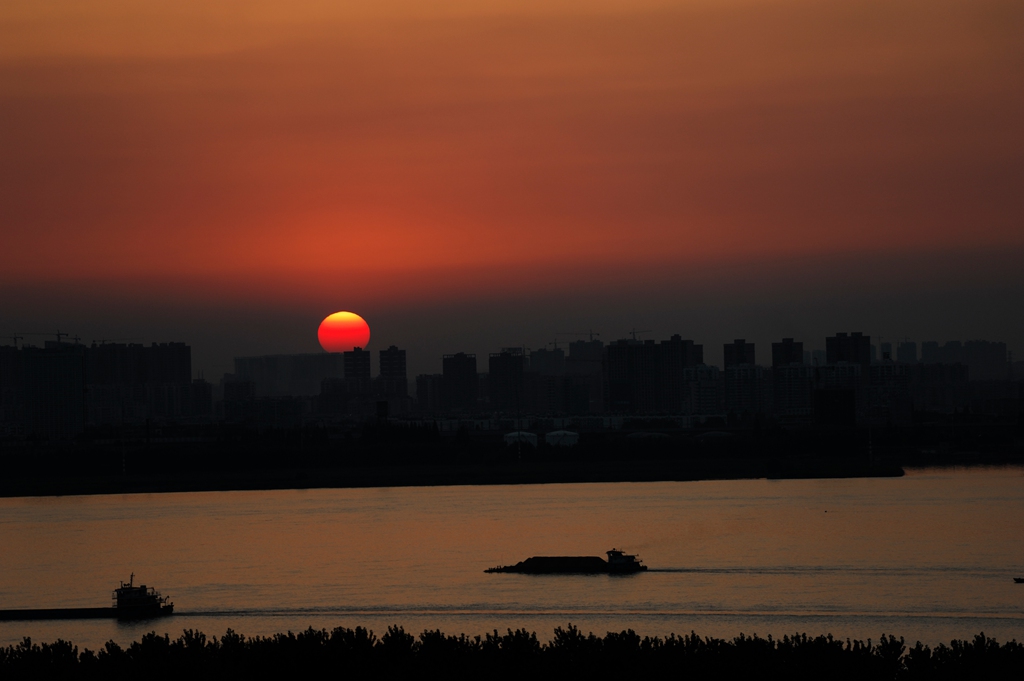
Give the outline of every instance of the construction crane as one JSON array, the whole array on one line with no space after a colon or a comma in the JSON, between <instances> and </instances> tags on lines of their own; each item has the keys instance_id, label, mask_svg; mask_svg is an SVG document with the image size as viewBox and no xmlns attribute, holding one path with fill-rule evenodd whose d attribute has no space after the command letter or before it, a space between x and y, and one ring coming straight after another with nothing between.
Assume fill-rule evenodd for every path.
<instances>
[{"instance_id":1,"label":"construction crane","mask_svg":"<svg viewBox=\"0 0 1024 681\"><path fill-rule=\"evenodd\" d=\"M632 337L635 342L637 339L637 334L652 333L652 330L638 330L634 328L628 332Z\"/></svg>"},{"instance_id":2,"label":"construction crane","mask_svg":"<svg viewBox=\"0 0 1024 681\"><path fill-rule=\"evenodd\" d=\"M62 342L62 339L66 337L77 343L82 339L78 336L73 336L69 333L61 332L59 329L54 332L15 332L15 338L23 338L25 336L56 336L58 343Z\"/></svg>"}]
</instances>

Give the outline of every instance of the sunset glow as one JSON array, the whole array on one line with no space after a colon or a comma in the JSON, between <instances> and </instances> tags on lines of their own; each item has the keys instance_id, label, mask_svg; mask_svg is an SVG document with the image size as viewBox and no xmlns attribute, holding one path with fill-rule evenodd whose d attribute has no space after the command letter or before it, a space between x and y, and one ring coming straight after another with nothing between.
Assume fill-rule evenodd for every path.
<instances>
[{"instance_id":1,"label":"sunset glow","mask_svg":"<svg viewBox=\"0 0 1024 681\"><path fill-rule=\"evenodd\" d=\"M370 330L366 321L360 315L346 311L340 311L327 316L321 323L318 329L318 340L323 349L328 352L341 352L352 351L355 347L366 348L370 338Z\"/></svg>"},{"instance_id":2,"label":"sunset glow","mask_svg":"<svg viewBox=\"0 0 1024 681\"><path fill-rule=\"evenodd\" d=\"M9 332L69 326L100 339L127 304L138 310L118 336L135 337L173 317L211 341L200 344L221 367L242 343L249 353L315 349L309 327L335 306L340 281L346 306L373 312L375 338L384 343L415 336L427 356L454 350L455 329L478 328L495 343L540 342L571 311L582 325L652 326L643 309L690 319L699 304L725 339L749 310L769 309L748 299L755 292L777 307L765 317L765 334L818 298L865 306L863 326L894 320L892 334L965 335L980 302L1011 307L1023 283L1014 263L1024 256L1024 87L1024 4L1017 0L874 0L559 0L326 3L309 0L243 3L9 0L0 7L0 297ZM954 314L936 291L985 287ZM1024 341L1024 324L992 322L991 335ZM200 324L200 316L249 322Z\"/></svg>"},{"instance_id":3,"label":"sunset glow","mask_svg":"<svg viewBox=\"0 0 1024 681\"><path fill-rule=\"evenodd\" d=\"M241 15L194 1L146 4L145 12L126 2L15 4L0 12L0 224L4 225L0 278L147 281L214 280L264 296L292 283L309 288L343 270L334 253L353 252L366 281L403 281L387 295L449 298L451 285L473 268L510 273L525 265L535 270L523 288L542 291L561 275L600 261L622 281L655 265L832 254L1020 246L1024 97L1019 84L1024 11L1011 0L948 3L937 13L932 3L853 0L842 2L560 2L386 3L366 7L328 3L257 3Z\"/></svg>"}]
</instances>

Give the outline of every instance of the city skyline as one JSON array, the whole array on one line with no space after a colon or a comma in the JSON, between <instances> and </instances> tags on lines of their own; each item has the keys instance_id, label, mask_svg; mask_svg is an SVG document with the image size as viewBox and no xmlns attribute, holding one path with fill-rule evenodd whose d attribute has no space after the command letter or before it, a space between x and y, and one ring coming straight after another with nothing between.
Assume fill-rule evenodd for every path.
<instances>
[{"instance_id":1,"label":"city skyline","mask_svg":"<svg viewBox=\"0 0 1024 681\"><path fill-rule=\"evenodd\" d=\"M971 336L960 338L920 338L882 336L849 329L845 331L834 331L819 338L774 337L769 339L734 338L712 344L692 333L687 340L703 348L703 363L721 368L728 367L725 347L738 340L760 348L755 365L773 366L773 346L783 341L795 341L801 346L806 357L825 356L829 338L847 333L862 334L870 338L871 361L884 361L883 344L890 346L890 360L904 362L897 354L900 344L912 343L918 361L949 361L945 360L926 360L922 354L924 345L931 344L940 347L953 345L962 346L973 342L994 343L1006 346L1008 363L1015 364L1024 360L1012 346L1003 341ZM574 332L554 332L552 340L535 344L504 342L473 350L454 341L447 350L436 356L430 356L399 341L382 340L356 349L369 352L373 359L370 366L375 377L380 371L378 352L399 346L405 354L411 350L413 359L408 362L410 381L415 375L437 373L446 357L460 353L485 357L504 348L517 348L529 355L534 352L557 349L567 352L571 343L582 340L596 340L604 346L623 341L660 342L669 335L680 337L679 333L664 334L652 329L633 328L616 337L607 337L599 330L592 329ZM153 344L187 344L195 357L196 349L188 340L176 337L169 339L109 338L87 339L74 332L55 331L51 332L38 331L0 334L0 346L41 348L55 341L82 345L125 344L143 347ZM342 352L332 352L319 347L298 352L276 351L253 353L233 353L220 371L210 371L192 361L192 378L202 378L216 382L224 375L233 373L239 359L278 356L333 354L341 356ZM825 363L816 359L805 363Z\"/></svg>"},{"instance_id":2,"label":"city skyline","mask_svg":"<svg viewBox=\"0 0 1024 681\"><path fill-rule=\"evenodd\" d=\"M63 333L42 345L0 346L0 430L8 436L63 440L144 425L175 428L237 426L252 429L351 428L356 424L404 423L406 427L429 427L430 419L472 419L475 429L498 430L504 419L526 417L539 428L552 418L570 419L577 429L620 429L625 418L654 417L684 429L726 427L737 430L756 428L908 427L969 413L995 423L1018 408L1024 368L1003 343L983 340L886 342L858 332L839 332L826 338L824 351L790 337L779 340L758 355L756 344L740 338L724 344L721 368L705 359L704 345L676 334L665 340L640 339L635 329L629 338L603 343L592 330L558 348L503 347L480 358L474 353L456 352L441 357L441 372L409 374L406 350L392 345L375 353L357 346L344 351L235 357L233 371L211 381L193 377L191 346L180 342L142 344L104 340L86 345ZM379 356L376 373L371 358Z\"/></svg>"}]
</instances>

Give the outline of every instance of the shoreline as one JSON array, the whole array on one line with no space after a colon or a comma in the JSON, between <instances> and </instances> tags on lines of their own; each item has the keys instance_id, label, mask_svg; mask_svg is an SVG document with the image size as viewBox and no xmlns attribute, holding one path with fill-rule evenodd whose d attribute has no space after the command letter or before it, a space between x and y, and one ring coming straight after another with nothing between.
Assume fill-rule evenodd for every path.
<instances>
[{"instance_id":1,"label":"shoreline","mask_svg":"<svg viewBox=\"0 0 1024 681\"><path fill-rule=\"evenodd\" d=\"M525 462L492 464L404 465L325 468L290 468L255 470L244 472L189 472L161 475L149 474L78 476L44 479L34 476L0 481L0 498L24 497L235 491L368 488L373 487L411 487L632 482L684 482L712 480L900 477L906 474L901 466L887 463L869 464L841 459L820 461L767 461L760 459L727 460L554 462Z\"/></svg>"}]
</instances>

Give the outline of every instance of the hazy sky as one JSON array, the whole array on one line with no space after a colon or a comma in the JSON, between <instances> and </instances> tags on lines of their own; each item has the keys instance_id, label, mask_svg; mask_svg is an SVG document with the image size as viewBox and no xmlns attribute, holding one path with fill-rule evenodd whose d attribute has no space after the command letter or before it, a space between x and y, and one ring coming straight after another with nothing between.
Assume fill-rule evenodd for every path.
<instances>
[{"instance_id":1,"label":"hazy sky","mask_svg":"<svg viewBox=\"0 0 1024 681\"><path fill-rule=\"evenodd\" d=\"M371 350L393 343L410 349L411 371L438 371L440 352L492 350L520 342L538 348L560 332L596 328L609 341L636 327L659 339L676 332L705 343L716 360L723 340L738 336L765 343L787 334L819 348L826 333L856 329L895 340L987 337L1024 351L1024 4L1017 0L794 0L422 2L5 1L0 10L0 334L59 328L92 338L188 341L207 376L228 368L233 354L315 350L319 318L341 308L361 312L372 326Z\"/></svg>"}]
</instances>

